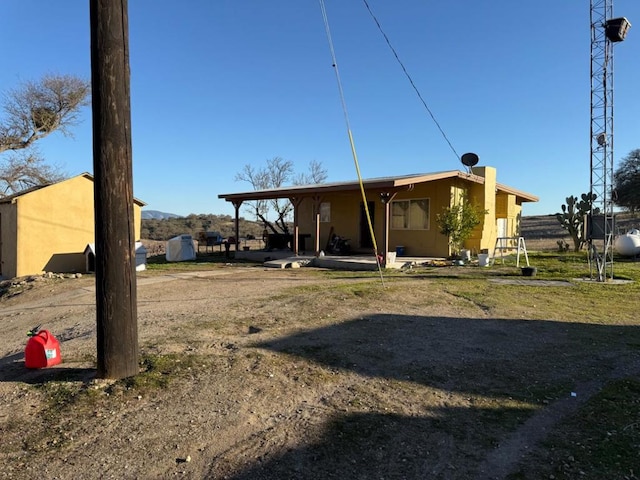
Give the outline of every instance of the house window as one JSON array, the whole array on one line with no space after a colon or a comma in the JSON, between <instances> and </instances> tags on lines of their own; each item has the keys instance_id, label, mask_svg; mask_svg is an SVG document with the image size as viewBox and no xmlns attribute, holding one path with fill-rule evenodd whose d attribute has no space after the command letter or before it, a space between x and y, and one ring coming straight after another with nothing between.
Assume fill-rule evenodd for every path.
<instances>
[{"instance_id":1,"label":"house window","mask_svg":"<svg viewBox=\"0 0 640 480\"><path fill-rule=\"evenodd\" d=\"M330 202L322 202L320 205L320 222L323 222L327 223L331 221L330 208Z\"/></svg>"},{"instance_id":2,"label":"house window","mask_svg":"<svg viewBox=\"0 0 640 480\"><path fill-rule=\"evenodd\" d=\"M411 200L404 200L391 202L391 229L422 230L429 230L429 199L415 199Z\"/></svg>"}]
</instances>

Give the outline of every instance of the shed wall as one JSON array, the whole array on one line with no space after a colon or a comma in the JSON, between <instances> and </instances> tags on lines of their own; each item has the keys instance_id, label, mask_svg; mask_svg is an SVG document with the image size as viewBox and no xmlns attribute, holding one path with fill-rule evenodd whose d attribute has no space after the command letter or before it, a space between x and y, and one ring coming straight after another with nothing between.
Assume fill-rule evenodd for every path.
<instances>
[{"instance_id":1,"label":"shed wall","mask_svg":"<svg viewBox=\"0 0 640 480\"><path fill-rule=\"evenodd\" d=\"M1 253L6 254L2 275L8 278L36 274L46 271L61 272L84 272L86 268L86 261L83 253L86 245L95 241L94 196L93 189L94 183L90 178L80 175L64 181L18 196L11 205L15 218L15 240L11 241L11 232L5 232L5 226L2 227L2 236L10 245ZM141 205L134 203L134 224L135 238L139 239L141 228ZM13 255L15 259L15 266L8 263Z\"/></svg>"}]
</instances>

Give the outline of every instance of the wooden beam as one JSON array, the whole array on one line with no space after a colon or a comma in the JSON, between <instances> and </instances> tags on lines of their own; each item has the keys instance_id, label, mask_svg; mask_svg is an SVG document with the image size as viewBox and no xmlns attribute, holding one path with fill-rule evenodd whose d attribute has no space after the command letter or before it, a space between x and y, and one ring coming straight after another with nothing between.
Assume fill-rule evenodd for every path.
<instances>
[{"instance_id":1,"label":"wooden beam","mask_svg":"<svg viewBox=\"0 0 640 480\"><path fill-rule=\"evenodd\" d=\"M294 255L299 255L299 206L301 205L303 198L297 197L292 197L289 199L292 204L294 208L294 216L293 214L294 224L293 240L292 244L293 250Z\"/></svg>"},{"instance_id":2,"label":"wooden beam","mask_svg":"<svg viewBox=\"0 0 640 480\"><path fill-rule=\"evenodd\" d=\"M313 203L315 211L315 230L314 234L315 238L314 243L315 255L318 256L321 250L320 243L320 206L324 197L318 196L313 197Z\"/></svg>"},{"instance_id":3,"label":"wooden beam","mask_svg":"<svg viewBox=\"0 0 640 480\"><path fill-rule=\"evenodd\" d=\"M240 208L243 202L242 200L237 201L237 200L232 202L235 209L235 240L236 238L235 251L239 251L240 236L239 235L239 214Z\"/></svg>"},{"instance_id":4,"label":"wooden beam","mask_svg":"<svg viewBox=\"0 0 640 480\"><path fill-rule=\"evenodd\" d=\"M390 204L397 194L397 192L384 192L379 195L384 205L383 228L383 237L382 266L386 268L387 260L387 255L389 247L389 239L390 217Z\"/></svg>"}]
</instances>

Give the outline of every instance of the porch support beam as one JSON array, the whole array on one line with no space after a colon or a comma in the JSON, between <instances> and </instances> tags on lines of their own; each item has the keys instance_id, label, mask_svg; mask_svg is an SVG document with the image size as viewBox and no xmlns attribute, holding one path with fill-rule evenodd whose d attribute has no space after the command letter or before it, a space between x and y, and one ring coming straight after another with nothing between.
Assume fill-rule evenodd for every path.
<instances>
[{"instance_id":1,"label":"porch support beam","mask_svg":"<svg viewBox=\"0 0 640 480\"><path fill-rule=\"evenodd\" d=\"M321 250L320 247L320 206L322 202L323 198L320 196L314 196L312 197L315 215L315 234L314 245L315 255L318 256Z\"/></svg>"},{"instance_id":2,"label":"porch support beam","mask_svg":"<svg viewBox=\"0 0 640 480\"><path fill-rule=\"evenodd\" d=\"M386 267L389 248L389 238L390 216L390 204L397 194L397 192L383 192L379 194L381 199L384 205L383 228L383 246L382 259L381 266Z\"/></svg>"},{"instance_id":3,"label":"porch support beam","mask_svg":"<svg viewBox=\"0 0 640 480\"><path fill-rule=\"evenodd\" d=\"M235 220L234 224L235 230L235 237L236 241L235 246L235 251L238 252L239 248L239 238L240 240L239 231L239 211L241 206L243 202L242 200L233 200L232 203L235 209Z\"/></svg>"},{"instance_id":4,"label":"porch support beam","mask_svg":"<svg viewBox=\"0 0 640 480\"><path fill-rule=\"evenodd\" d=\"M303 199L299 197L291 197L289 199L294 208L293 215L293 219L294 223L293 230L293 240L292 242L293 252L295 256L299 256L299 207Z\"/></svg>"}]
</instances>

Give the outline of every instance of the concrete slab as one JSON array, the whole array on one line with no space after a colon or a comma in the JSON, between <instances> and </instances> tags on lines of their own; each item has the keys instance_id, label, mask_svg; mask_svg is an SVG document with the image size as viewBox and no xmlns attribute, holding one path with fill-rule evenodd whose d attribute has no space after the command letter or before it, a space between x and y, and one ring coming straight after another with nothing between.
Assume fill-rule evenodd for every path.
<instances>
[{"instance_id":1,"label":"concrete slab","mask_svg":"<svg viewBox=\"0 0 640 480\"><path fill-rule=\"evenodd\" d=\"M242 259L262 263L268 268L278 268L282 269L309 266L321 268L346 270L373 271L377 270L377 264L374 255L326 255L318 257L311 255L302 255L296 256L289 250L275 250L269 251L257 250L244 251L233 252L236 259ZM386 268L401 269L411 265L418 266L435 259L431 259L420 257L406 257L396 257L395 262L387 264Z\"/></svg>"},{"instance_id":2,"label":"concrete slab","mask_svg":"<svg viewBox=\"0 0 640 480\"><path fill-rule=\"evenodd\" d=\"M560 280L530 280L515 278L489 278L489 283L504 284L517 285L540 286L547 286L572 287L576 285L568 281Z\"/></svg>"},{"instance_id":3,"label":"concrete slab","mask_svg":"<svg viewBox=\"0 0 640 480\"><path fill-rule=\"evenodd\" d=\"M291 268L300 268L304 266L308 265L314 261L314 257L297 257L289 257L264 261L263 265L268 268L278 268L282 269Z\"/></svg>"}]
</instances>

